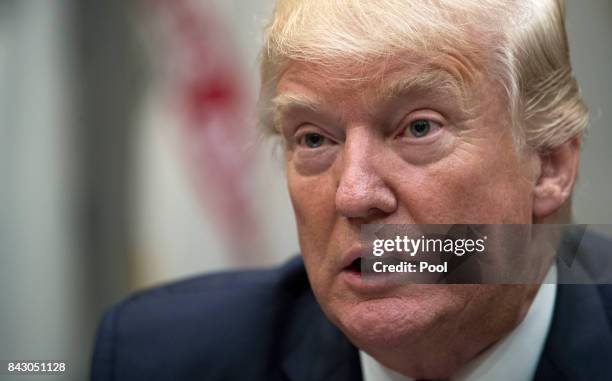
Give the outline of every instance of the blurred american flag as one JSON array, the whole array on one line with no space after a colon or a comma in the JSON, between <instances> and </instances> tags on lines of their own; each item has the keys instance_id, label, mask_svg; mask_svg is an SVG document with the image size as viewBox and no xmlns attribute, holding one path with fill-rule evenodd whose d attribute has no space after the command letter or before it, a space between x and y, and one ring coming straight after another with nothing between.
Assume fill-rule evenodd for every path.
<instances>
[{"instance_id":1,"label":"blurred american flag","mask_svg":"<svg viewBox=\"0 0 612 381\"><path fill-rule=\"evenodd\" d=\"M231 239L226 242L235 256L248 255L246 248L253 248L258 234L249 189L252 174L253 152L247 148L254 135L248 120L249 109L247 93L236 59L231 39L208 2L194 2L187 0L148 0L155 16L162 22L162 26L166 66L171 67L168 84L169 90L178 107L182 123L183 150L191 178L203 205L213 209Z\"/></svg>"}]
</instances>

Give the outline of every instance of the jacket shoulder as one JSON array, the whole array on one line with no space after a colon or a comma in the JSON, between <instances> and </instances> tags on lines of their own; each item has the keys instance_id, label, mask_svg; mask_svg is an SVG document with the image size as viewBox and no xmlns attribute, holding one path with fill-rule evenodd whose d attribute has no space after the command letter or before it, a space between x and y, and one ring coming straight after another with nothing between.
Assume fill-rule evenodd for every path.
<instances>
[{"instance_id":1,"label":"jacket shoulder","mask_svg":"<svg viewBox=\"0 0 612 381\"><path fill-rule=\"evenodd\" d=\"M242 363L243 371L251 367L251 374L264 370L255 368L268 362L260 356L269 356L283 350L279 337L292 315L299 314L300 305L314 303L301 258L297 257L276 269L227 272L201 276L139 292L110 308L105 315L99 328L92 366L92 380L189 379L200 377L204 379L216 379L215 375L230 375L236 359L251 356L250 361Z\"/></svg>"},{"instance_id":2,"label":"jacket shoulder","mask_svg":"<svg viewBox=\"0 0 612 381\"><path fill-rule=\"evenodd\" d=\"M302 291L307 281L301 257L295 257L278 268L247 270L221 272L201 275L137 292L118 304L117 306L139 306L151 303L155 304L166 302L170 299L196 296L218 298L220 292L230 297L244 297L254 293L278 292L290 294Z\"/></svg>"}]
</instances>

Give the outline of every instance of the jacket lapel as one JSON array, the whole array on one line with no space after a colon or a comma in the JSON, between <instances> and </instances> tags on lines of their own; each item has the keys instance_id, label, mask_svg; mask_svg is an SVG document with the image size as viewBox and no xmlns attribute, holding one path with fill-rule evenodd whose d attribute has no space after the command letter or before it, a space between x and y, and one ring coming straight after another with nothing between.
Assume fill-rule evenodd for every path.
<instances>
[{"instance_id":1,"label":"jacket lapel","mask_svg":"<svg viewBox=\"0 0 612 381\"><path fill-rule=\"evenodd\" d=\"M564 380L569 381L592 380L608 380L612 361L612 332L609 313L610 306L605 305L612 297L612 286L605 284L594 284L597 272L609 271L609 259L605 259L609 254L610 241L601 241L592 235L588 234L583 237L573 237L579 239L575 246L566 245L564 249L574 251L573 256L577 260L570 267L559 261L559 282L554 312L550 330L536 373L534 380ZM567 284L570 283L584 283L590 279L592 284ZM603 258L596 258L602 254Z\"/></svg>"},{"instance_id":2,"label":"jacket lapel","mask_svg":"<svg viewBox=\"0 0 612 381\"><path fill-rule=\"evenodd\" d=\"M596 285L575 285L559 284L557 291L557 300L552 324L536 374L535 380L566 380L570 381L589 380L601 380L609 374L609 370L612 363L612 334L602 301Z\"/></svg>"}]
</instances>

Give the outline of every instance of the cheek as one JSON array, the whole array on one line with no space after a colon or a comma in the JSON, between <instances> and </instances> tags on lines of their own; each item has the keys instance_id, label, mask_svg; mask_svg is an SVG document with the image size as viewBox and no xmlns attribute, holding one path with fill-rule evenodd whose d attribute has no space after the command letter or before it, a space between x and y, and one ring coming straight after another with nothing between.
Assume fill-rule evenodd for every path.
<instances>
[{"instance_id":1,"label":"cheek","mask_svg":"<svg viewBox=\"0 0 612 381\"><path fill-rule=\"evenodd\" d=\"M306 261L316 253L323 256L335 219L335 194L336 188L332 179L328 176L323 174L310 176L304 176L297 171L290 161L287 167L287 175L288 187L296 219L302 252Z\"/></svg>"},{"instance_id":2,"label":"cheek","mask_svg":"<svg viewBox=\"0 0 612 381\"><path fill-rule=\"evenodd\" d=\"M410 182L402 181L400 197L404 197L404 203L416 223L457 223L474 224L531 223L532 187L525 166L513 159L513 153L494 152L473 147L473 150L460 150L441 161L426 167L418 168Z\"/></svg>"},{"instance_id":3,"label":"cheek","mask_svg":"<svg viewBox=\"0 0 612 381\"><path fill-rule=\"evenodd\" d=\"M288 161L287 172L288 187L295 214L298 231L298 235L301 252L310 282L317 297L323 304L327 304L329 291L332 287L333 278L334 242L332 238L336 221L335 206L335 184L330 176L322 174L311 176L304 176Z\"/></svg>"}]
</instances>

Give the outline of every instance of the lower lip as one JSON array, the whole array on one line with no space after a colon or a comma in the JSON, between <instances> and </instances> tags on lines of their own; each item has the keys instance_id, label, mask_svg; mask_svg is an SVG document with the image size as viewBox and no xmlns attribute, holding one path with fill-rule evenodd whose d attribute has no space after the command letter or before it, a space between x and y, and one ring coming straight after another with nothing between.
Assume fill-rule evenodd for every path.
<instances>
[{"instance_id":1,"label":"lower lip","mask_svg":"<svg viewBox=\"0 0 612 381\"><path fill-rule=\"evenodd\" d=\"M388 274L367 275L367 279L361 273L349 270L343 270L341 273L341 277L346 284L352 289L358 292L376 292L385 291L398 286L398 283L393 281Z\"/></svg>"}]
</instances>

